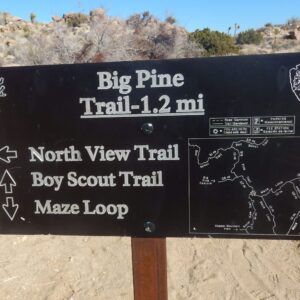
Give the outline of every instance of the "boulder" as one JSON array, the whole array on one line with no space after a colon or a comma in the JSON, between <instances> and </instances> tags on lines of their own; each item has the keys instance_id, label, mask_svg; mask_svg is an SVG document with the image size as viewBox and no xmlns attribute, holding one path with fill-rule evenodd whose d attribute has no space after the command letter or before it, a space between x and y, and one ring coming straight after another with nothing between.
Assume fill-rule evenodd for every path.
<instances>
[{"instance_id":1,"label":"boulder","mask_svg":"<svg viewBox=\"0 0 300 300\"><path fill-rule=\"evenodd\" d=\"M79 27L81 24L89 22L88 21L88 16L84 14L80 13L68 13L63 15L63 18L68 25L72 27Z\"/></svg>"},{"instance_id":2,"label":"boulder","mask_svg":"<svg viewBox=\"0 0 300 300\"><path fill-rule=\"evenodd\" d=\"M25 21L21 18L16 16L10 16L9 18L9 22L13 22L11 23L16 22L23 22Z\"/></svg>"},{"instance_id":3,"label":"boulder","mask_svg":"<svg viewBox=\"0 0 300 300\"><path fill-rule=\"evenodd\" d=\"M64 19L58 16L53 16L52 19L53 22L60 22Z\"/></svg>"},{"instance_id":4,"label":"boulder","mask_svg":"<svg viewBox=\"0 0 300 300\"><path fill-rule=\"evenodd\" d=\"M300 40L300 31L298 30L292 30L294 31L290 31L287 37L288 39L295 40Z\"/></svg>"},{"instance_id":5,"label":"boulder","mask_svg":"<svg viewBox=\"0 0 300 300\"><path fill-rule=\"evenodd\" d=\"M101 8L100 8L98 9L97 9L90 11L90 16L91 20L100 20L105 18L106 14L105 15L105 10Z\"/></svg>"}]
</instances>

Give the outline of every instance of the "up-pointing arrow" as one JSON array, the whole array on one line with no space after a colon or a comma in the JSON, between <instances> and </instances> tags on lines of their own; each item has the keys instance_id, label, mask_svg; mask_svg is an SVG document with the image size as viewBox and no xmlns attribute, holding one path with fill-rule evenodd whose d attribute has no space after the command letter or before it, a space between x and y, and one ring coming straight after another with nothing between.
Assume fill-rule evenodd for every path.
<instances>
[{"instance_id":1,"label":"up-pointing arrow","mask_svg":"<svg viewBox=\"0 0 300 300\"><path fill-rule=\"evenodd\" d=\"M19 205L18 204L14 204L14 198L12 197L7 197L6 200L6 204L3 204L2 207L5 212L12 222L16 214L19 207Z\"/></svg>"},{"instance_id":2,"label":"up-pointing arrow","mask_svg":"<svg viewBox=\"0 0 300 300\"><path fill-rule=\"evenodd\" d=\"M5 171L0 181L0 186L4 186L5 188L5 193L7 194L11 194L13 191L13 187L17 186L16 185L16 183L12 176L9 172L10 171L6 170Z\"/></svg>"},{"instance_id":3,"label":"up-pointing arrow","mask_svg":"<svg viewBox=\"0 0 300 300\"><path fill-rule=\"evenodd\" d=\"M9 150L9 146L5 146L0 149L0 160L4 161L6 163L10 163L12 158L17 158L17 151Z\"/></svg>"}]
</instances>

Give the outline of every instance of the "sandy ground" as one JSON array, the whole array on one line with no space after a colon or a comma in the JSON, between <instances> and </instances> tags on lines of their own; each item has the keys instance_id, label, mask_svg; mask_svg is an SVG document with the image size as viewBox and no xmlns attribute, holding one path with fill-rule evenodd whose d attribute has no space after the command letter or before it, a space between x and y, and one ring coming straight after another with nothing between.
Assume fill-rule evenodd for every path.
<instances>
[{"instance_id":1,"label":"sandy ground","mask_svg":"<svg viewBox=\"0 0 300 300\"><path fill-rule=\"evenodd\" d=\"M18 299L26 300L45 299L49 300L60 299L133 299L130 243L130 238L77 237L45 236L1 236L0 265L0 299Z\"/></svg>"},{"instance_id":2,"label":"sandy ground","mask_svg":"<svg viewBox=\"0 0 300 300\"><path fill-rule=\"evenodd\" d=\"M0 236L0 299L99 299L104 300L133 299L130 238L40 236ZM194 239L167 239L168 255L168 273L169 299L191 299L195 300L204 299L257 299L261 300L278 299L300 299L300 242L285 241Z\"/></svg>"},{"instance_id":3,"label":"sandy ground","mask_svg":"<svg viewBox=\"0 0 300 300\"><path fill-rule=\"evenodd\" d=\"M238 240L196 239L192 240L186 239L168 239L169 288L169 293L170 299L191 299L195 300L204 299L220 299L224 300L241 299L245 300L250 299L268 300L275 299L300 299L300 242L289 241Z\"/></svg>"}]
</instances>

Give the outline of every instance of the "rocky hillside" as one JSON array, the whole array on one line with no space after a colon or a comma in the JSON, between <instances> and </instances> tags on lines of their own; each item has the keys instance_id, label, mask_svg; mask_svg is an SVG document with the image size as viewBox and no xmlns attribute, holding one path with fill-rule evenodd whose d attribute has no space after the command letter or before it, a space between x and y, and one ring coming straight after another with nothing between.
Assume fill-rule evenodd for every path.
<instances>
[{"instance_id":1,"label":"rocky hillside","mask_svg":"<svg viewBox=\"0 0 300 300\"><path fill-rule=\"evenodd\" d=\"M51 23L40 23L35 21L35 15L30 22L26 21L6 13L0 13L0 66L47 64L93 62L131 60L194 57L204 55L203 50L199 44L195 44L189 37L187 30L177 25L174 18L170 17L163 22L146 12L134 15L125 20L108 17L103 9L97 9L86 15L78 13L72 13L59 17L53 17ZM294 21L281 26L268 24L256 31L262 33L263 39L260 44L248 44L240 45L240 54L274 53L283 52L300 52L300 22Z\"/></svg>"},{"instance_id":2,"label":"rocky hillside","mask_svg":"<svg viewBox=\"0 0 300 300\"><path fill-rule=\"evenodd\" d=\"M296 52L300 52L300 20L296 19L292 19L286 23L288 24L280 25L273 25L269 23L262 28L255 30L263 35L263 40L260 44L256 45L252 44L248 45L243 45L241 50L241 54L258 54L279 53Z\"/></svg>"},{"instance_id":3,"label":"rocky hillside","mask_svg":"<svg viewBox=\"0 0 300 300\"><path fill-rule=\"evenodd\" d=\"M163 23L148 13L134 15L126 20L108 17L103 9L98 9L90 12L90 15L78 14L67 14L62 17L53 17L50 23L27 22L7 13L0 13L0 65L23 65L46 64L73 63L128 60L172 58L197 56L201 54L201 50L189 41L188 34L185 29L174 24L174 19L169 18Z\"/></svg>"}]
</instances>

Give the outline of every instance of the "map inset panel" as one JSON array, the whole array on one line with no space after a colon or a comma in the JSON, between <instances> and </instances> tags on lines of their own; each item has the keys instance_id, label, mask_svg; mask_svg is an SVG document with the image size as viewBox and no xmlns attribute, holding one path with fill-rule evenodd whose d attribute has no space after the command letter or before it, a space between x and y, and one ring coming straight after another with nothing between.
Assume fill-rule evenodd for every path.
<instances>
[{"instance_id":1,"label":"map inset panel","mask_svg":"<svg viewBox=\"0 0 300 300\"><path fill-rule=\"evenodd\" d=\"M214 234L273 235L300 235L300 157L299 153L300 139L296 137L290 138L243 138L231 139L227 138L189 139L189 195L190 233L199 234Z\"/></svg>"}]
</instances>

